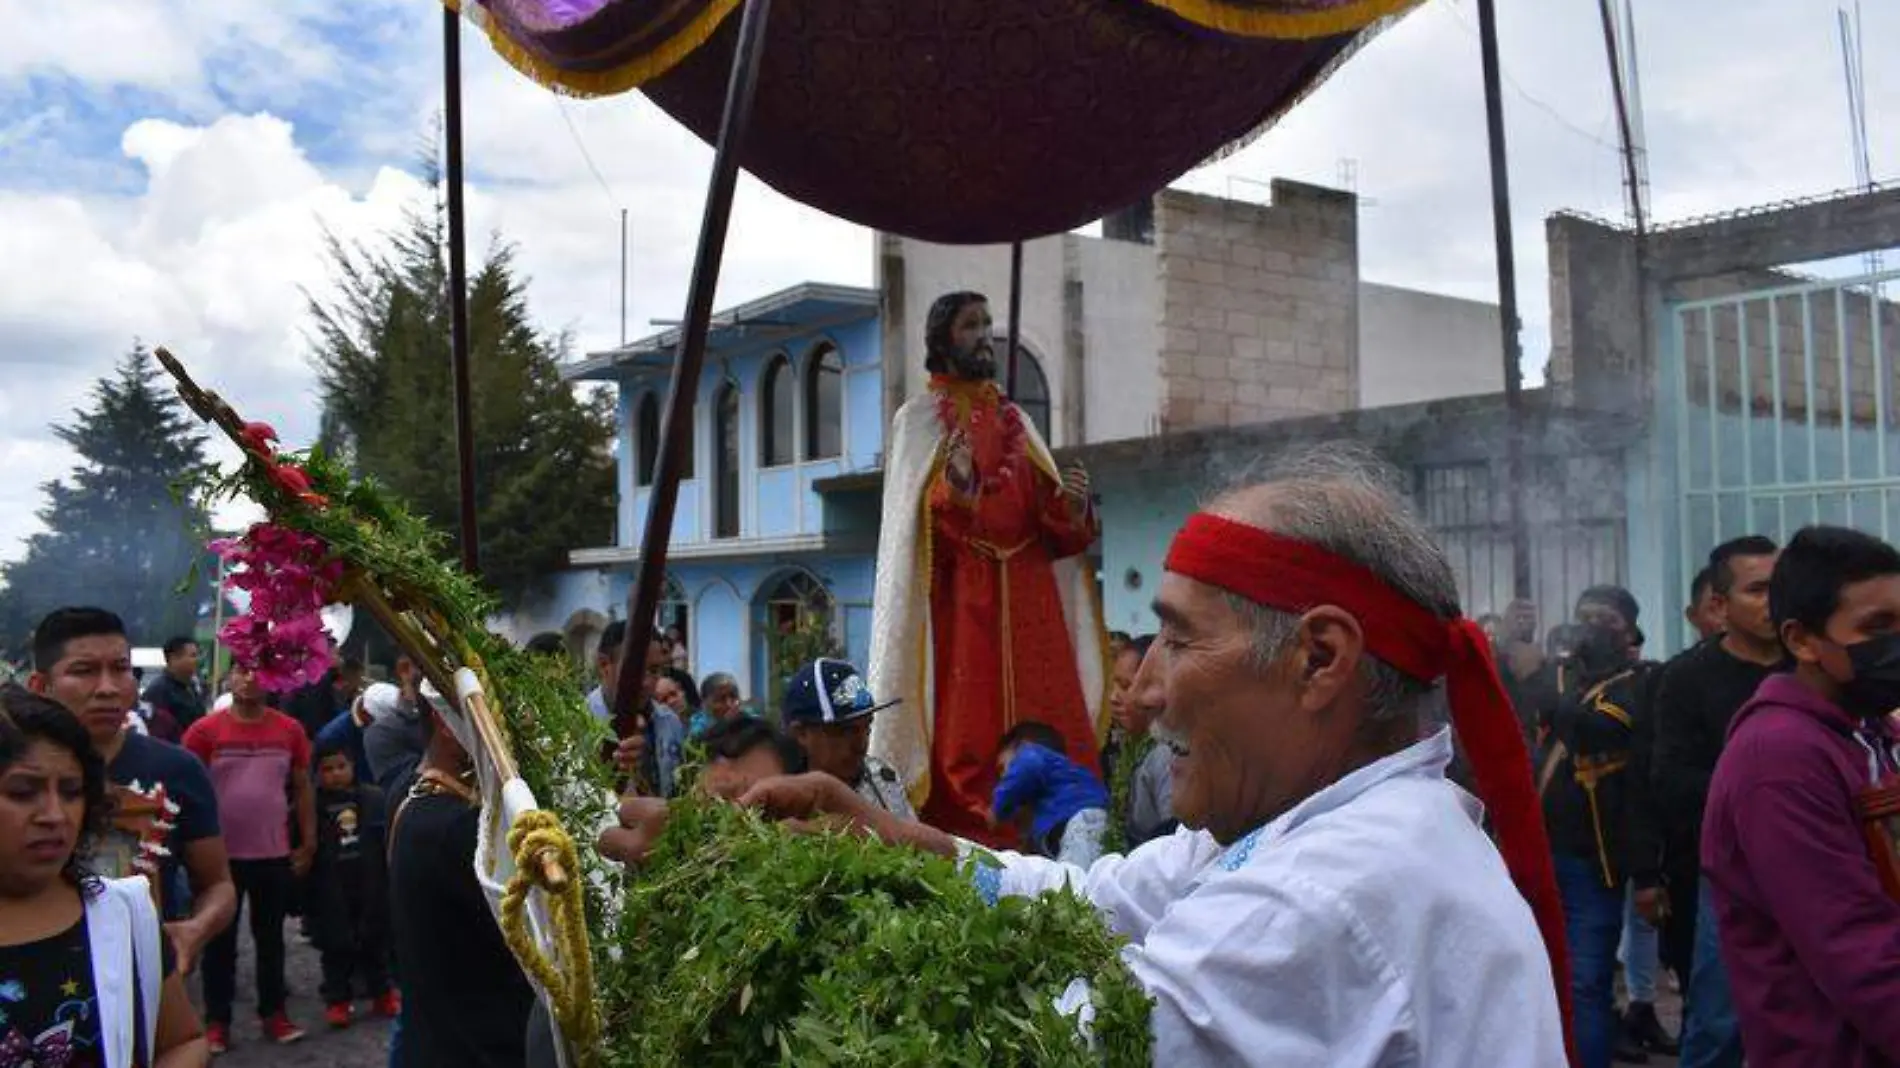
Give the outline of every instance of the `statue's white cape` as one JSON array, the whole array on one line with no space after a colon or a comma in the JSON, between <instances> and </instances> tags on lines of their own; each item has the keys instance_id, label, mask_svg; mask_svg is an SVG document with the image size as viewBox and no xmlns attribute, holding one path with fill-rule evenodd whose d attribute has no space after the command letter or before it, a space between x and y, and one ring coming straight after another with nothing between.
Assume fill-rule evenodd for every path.
<instances>
[{"instance_id":1,"label":"statue's white cape","mask_svg":"<svg viewBox=\"0 0 1900 1068\"><path fill-rule=\"evenodd\" d=\"M871 753L900 773L914 804L921 809L929 791L930 749L934 733L933 677L930 632L931 528L925 517L927 491L939 469L944 438L933 393L910 398L899 410L888 433L874 595L873 628L869 656L869 684L878 701L901 700L901 704L878 715L872 730ZM1075 667L1099 734L1106 724L1105 634L1097 592L1085 554L1055 561L1054 575L1076 659ZM1030 460L1052 478L1060 478L1051 453L1031 420L1021 417Z\"/></svg>"}]
</instances>

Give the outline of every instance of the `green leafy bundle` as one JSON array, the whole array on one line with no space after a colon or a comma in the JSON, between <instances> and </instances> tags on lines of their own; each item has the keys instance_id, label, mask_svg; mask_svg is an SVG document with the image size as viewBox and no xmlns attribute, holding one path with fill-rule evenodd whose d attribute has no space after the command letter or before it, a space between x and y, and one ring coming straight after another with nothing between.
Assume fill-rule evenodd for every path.
<instances>
[{"instance_id":1,"label":"green leafy bundle","mask_svg":"<svg viewBox=\"0 0 1900 1068\"><path fill-rule=\"evenodd\" d=\"M530 656L484 629L494 604L475 581L443 561L445 540L373 483L352 479L341 465L315 450L295 458L328 506L314 509L272 486L253 461L223 487L264 502L277 522L322 537L347 564L370 575L398 610L439 621L457 635L454 666L480 667L499 706L519 770L542 805L557 814L579 849L605 1049L582 1052L584 1061L609 1067L871 1064L886 1066L1132 1066L1150 1064L1147 1000L1119 957L1120 942L1085 901L1065 891L988 905L965 868L947 860L842 833L798 834L725 803L688 797L673 803L668 824L647 864L631 875L593 850L595 831L612 818L611 772L595 757L608 732L588 711L576 679L550 659ZM1078 980L1087 983L1094 1017L1088 1040L1055 1003Z\"/></svg>"}]
</instances>

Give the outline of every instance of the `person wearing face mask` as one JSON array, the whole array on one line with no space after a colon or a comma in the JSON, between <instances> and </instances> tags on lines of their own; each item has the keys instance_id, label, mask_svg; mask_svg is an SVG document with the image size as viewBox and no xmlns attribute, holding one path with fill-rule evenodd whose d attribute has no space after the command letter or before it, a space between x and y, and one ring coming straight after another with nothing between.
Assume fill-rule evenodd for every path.
<instances>
[{"instance_id":1,"label":"person wearing face mask","mask_svg":"<svg viewBox=\"0 0 1900 1068\"><path fill-rule=\"evenodd\" d=\"M1651 665L1636 660L1638 603L1626 589L1599 585L1582 593L1574 616L1581 629L1571 664L1575 687L1558 702L1546 725L1547 743L1538 778L1542 806L1553 849L1571 956L1571 985L1579 1068L1608 1068L1617 1049L1620 1028L1615 1003L1616 956L1623 929L1625 884L1648 887L1660 884L1660 842L1649 818L1648 763L1652 729L1644 697Z\"/></svg>"},{"instance_id":2,"label":"person wearing face mask","mask_svg":"<svg viewBox=\"0 0 1900 1068\"><path fill-rule=\"evenodd\" d=\"M1900 552L1873 536L1840 527L1809 527L1797 533L1776 561L1769 587L1770 617L1793 662L1792 670L1770 677L1735 715L1710 787L1701 844L1704 879L1750 1068L1864 1068L1900 1064L1900 871L1891 849L1870 849L1866 803L1900 789L1900 741L1889 716L1900 703ZM1704 931L1698 941L1696 967L1702 967Z\"/></svg>"}]
</instances>

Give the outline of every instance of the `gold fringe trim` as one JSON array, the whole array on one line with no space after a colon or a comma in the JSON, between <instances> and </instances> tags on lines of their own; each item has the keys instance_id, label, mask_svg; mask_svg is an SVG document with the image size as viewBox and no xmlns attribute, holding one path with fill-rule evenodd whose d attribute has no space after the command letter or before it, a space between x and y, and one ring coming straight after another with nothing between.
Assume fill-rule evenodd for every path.
<instances>
[{"instance_id":1,"label":"gold fringe trim","mask_svg":"<svg viewBox=\"0 0 1900 1068\"><path fill-rule=\"evenodd\" d=\"M1235 36L1282 39L1308 39L1334 36L1361 30L1379 19L1401 13L1414 6L1421 0L1359 0L1323 10L1303 11L1272 10L1240 5L1223 0L1145 0L1151 4L1199 26Z\"/></svg>"},{"instance_id":2,"label":"gold fringe trim","mask_svg":"<svg viewBox=\"0 0 1900 1068\"><path fill-rule=\"evenodd\" d=\"M576 97L599 97L619 94L637 88L667 73L705 43L739 4L739 0L713 0L679 32L624 64L600 71L568 71L550 63L510 37L499 24L466 0L441 0L445 8L462 14L486 33L495 52L512 67L548 89Z\"/></svg>"}]
</instances>

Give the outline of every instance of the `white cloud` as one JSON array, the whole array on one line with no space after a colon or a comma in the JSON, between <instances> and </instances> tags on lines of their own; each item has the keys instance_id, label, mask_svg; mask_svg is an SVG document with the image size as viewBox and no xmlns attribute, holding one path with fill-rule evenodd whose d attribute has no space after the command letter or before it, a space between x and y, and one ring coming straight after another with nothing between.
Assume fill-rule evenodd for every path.
<instances>
[{"instance_id":1,"label":"white cloud","mask_svg":"<svg viewBox=\"0 0 1900 1068\"><path fill-rule=\"evenodd\" d=\"M414 0L94 0L65 4L0 0L0 154L66 126L71 114L106 114L123 157L71 160L85 174L131 161L144 180L116 196L80 188L51 193L0 166L0 462L0 559L13 555L39 501L36 485L71 462L43 425L71 409L134 337L172 345L209 384L295 440L315 431L316 406L305 356L303 286L322 286L321 226L362 238L392 226L424 190L403 171L441 104L435 5ZM633 336L681 315L712 151L636 94L602 101L561 101L503 65L474 30L463 31L471 254L478 257L492 231L518 244L533 313L549 329L571 329L584 351L618 340L619 208L631 210ZM1466 0L1435 0L1372 44L1258 144L1183 181L1202 191L1258 198L1257 182L1277 175L1335 185L1343 158L1358 161L1363 271L1379 280L1488 299L1494 295L1489 191L1473 6ZM1683 0L1641 7L1642 57L1656 214L1669 218L1839 188L1851 179L1831 0ZM1621 179L1594 5L1508 5L1501 13L1519 276L1531 364L1541 363L1546 300L1543 217L1561 207L1621 217ZM795 205L747 178L741 188L719 301L725 305L806 279L868 284L873 269L867 233ZM1874 62L1867 73L1874 129L1900 115L1900 73ZM1867 5L1869 43L1900 35L1900 8ZM33 87L47 77L71 83L68 101L34 98ZM59 153L41 145L21 157L49 166Z\"/></svg>"}]
</instances>

